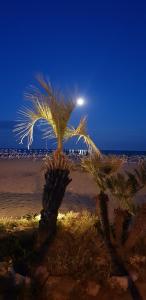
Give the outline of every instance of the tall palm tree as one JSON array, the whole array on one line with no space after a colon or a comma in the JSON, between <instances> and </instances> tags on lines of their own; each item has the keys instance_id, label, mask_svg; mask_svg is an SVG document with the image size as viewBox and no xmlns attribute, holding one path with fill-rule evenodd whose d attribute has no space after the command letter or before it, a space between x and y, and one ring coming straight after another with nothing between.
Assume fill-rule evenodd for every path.
<instances>
[{"instance_id":1,"label":"tall palm tree","mask_svg":"<svg viewBox=\"0 0 146 300\"><path fill-rule=\"evenodd\" d=\"M43 208L41 212L41 218L39 226L41 232L40 236L44 241L51 238L54 234L56 230L56 225L58 210L62 202L65 191L67 186L71 180L69 176L70 172L70 166L68 161L63 152L63 141L68 139L74 136L78 136L78 139L83 138L84 142L95 152L100 156L100 152L87 133L86 126L86 118L82 118L76 129L68 125L72 113L75 107L75 103L70 99L66 100L63 94L53 89L53 88L49 82L41 76L39 76L38 81L40 88L31 87L30 91L24 95L31 103L31 108L25 107L19 111L19 122L16 127L15 130L22 144L25 138L28 138L28 146L29 148L33 141L33 131L37 122L43 120L49 125L45 132L45 137L54 138L57 140L57 150L52 157L47 158L46 163L45 182L42 203Z\"/></svg>"}]
</instances>

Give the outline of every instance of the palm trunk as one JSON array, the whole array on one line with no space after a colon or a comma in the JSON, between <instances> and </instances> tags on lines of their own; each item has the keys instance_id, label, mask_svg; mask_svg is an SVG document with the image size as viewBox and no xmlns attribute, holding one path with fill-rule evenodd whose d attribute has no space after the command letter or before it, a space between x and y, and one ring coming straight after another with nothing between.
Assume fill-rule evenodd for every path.
<instances>
[{"instance_id":1,"label":"palm trunk","mask_svg":"<svg viewBox=\"0 0 146 300\"><path fill-rule=\"evenodd\" d=\"M128 280L128 287L131 294L133 300L142 300L142 298L135 284L129 275L128 271L126 269L122 260L119 256L114 246L112 245L110 233L110 226L109 222L108 213L107 202L109 201L108 197L105 193L101 191L99 195L99 201L100 215L100 219L103 232L104 236L105 245L111 261L112 274L110 275L119 276L127 276Z\"/></svg>"},{"instance_id":2,"label":"palm trunk","mask_svg":"<svg viewBox=\"0 0 146 300\"><path fill-rule=\"evenodd\" d=\"M43 208L41 212L41 219L39 223L39 231L40 243L42 244L50 241L54 236L56 232L56 227L58 212L58 210L62 202L65 192L67 186L70 182L71 180L69 177L69 170L65 169L48 169L45 175L45 182L46 180L44 187L42 203Z\"/></svg>"},{"instance_id":3,"label":"palm trunk","mask_svg":"<svg viewBox=\"0 0 146 300\"><path fill-rule=\"evenodd\" d=\"M104 237L104 240L108 255L109 255L111 261L112 275L121 276L127 276L128 274L120 258L119 258L117 253L113 245L112 245L110 233L110 226L108 214L107 202L109 201L108 197L105 193L101 191L99 195L99 203L100 217L101 225Z\"/></svg>"},{"instance_id":4,"label":"palm trunk","mask_svg":"<svg viewBox=\"0 0 146 300\"><path fill-rule=\"evenodd\" d=\"M62 153L63 151L63 145L62 138L58 137L58 143L57 148L58 152Z\"/></svg>"}]
</instances>

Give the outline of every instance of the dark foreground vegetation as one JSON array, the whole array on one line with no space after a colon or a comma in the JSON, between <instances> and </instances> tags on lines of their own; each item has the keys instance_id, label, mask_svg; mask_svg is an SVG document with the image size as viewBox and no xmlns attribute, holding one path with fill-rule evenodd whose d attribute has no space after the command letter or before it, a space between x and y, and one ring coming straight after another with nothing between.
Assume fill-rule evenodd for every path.
<instances>
[{"instance_id":1,"label":"dark foreground vegetation","mask_svg":"<svg viewBox=\"0 0 146 300\"><path fill-rule=\"evenodd\" d=\"M57 224L57 233L44 258L39 264L35 264L36 260L36 250L33 242L38 228L38 216L26 216L20 219L10 220L4 219L0 221L0 245L1 243L0 254L1 259L0 268L0 291L1 299L109 299L109 295L118 299L132 299L128 290L127 274L120 276L122 274L111 274L116 268L112 269L111 256L104 241L103 233L97 215L91 215L89 212L77 213L70 212L66 214L59 214ZM118 211L119 219L115 218L115 223L110 227L112 235L112 245L116 246L118 253L122 258L124 265L124 269L133 279L144 297L145 293L144 286L146 283L145 279L146 269L146 255L145 251L146 245L146 237L137 236L134 227L130 234L128 239L123 235L121 223L122 224L123 215ZM122 245L124 238L127 242ZM111 253L114 257L114 252Z\"/></svg>"}]
</instances>

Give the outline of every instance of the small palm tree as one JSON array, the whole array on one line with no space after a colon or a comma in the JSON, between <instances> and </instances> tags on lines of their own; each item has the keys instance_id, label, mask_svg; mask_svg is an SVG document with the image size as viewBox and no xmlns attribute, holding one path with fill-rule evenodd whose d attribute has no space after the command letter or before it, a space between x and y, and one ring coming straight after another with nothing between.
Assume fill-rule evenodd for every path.
<instances>
[{"instance_id":1,"label":"small palm tree","mask_svg":"<svg viewBox=\"0 0 146 300\"><path fill-rule=\"evenodd\" d=\"M99 191L98 200L99 198L99 206L100 218L101 226L104 237L105 245L111 261L112 275L121 276L127 276L128 280L128 286L133 300L142 300L141 296L131 277L130 278L129 273L123 261L123 257L116 247L113 241L112 236L111 227L109 221L108 212L108 208L107 204L109 200L108 194L109 188L109 182L113 181L114 176L116 176L118 170L121 166L123 161L116 157L100 157L95 154L89 157L82 160L82 165L84 169L90 173L93 177ZM138 234L141 236L145 233L145 221L144 224L144 229L140 221L144 220L146 209L141 209L140 213L137 217L133 230L129 234L128 238L125 243L125 249L132 247L137 239ZM129 224L128 220L130 215L124 211L118 210L116 212L116 216L118 228L115 228L115 239L119 242L119 232L122 236L124 231L129 229ZM135 170L137 177L136 181L136 185L134 185L134 180L132 175L130 172L129 177L132 176L131 181L132 190L134 191L134 186L137 191L141 187L142 187L145 181L146 177L146 168L142 167L139 171ZM122 240L120 238L120 243ZM119 243L116 245L119 246Z\"/></svg>"},{"instance_id":2,"label":"small palm tree","mask_svg":"<svg viewBox=\"0 0 146 300\"><path fill-rule=\"evenodd\" d=\"M107 187L106 182L108 177L109 179L113 173L114 174L121 167L122 161L122 160L114 156L106 156L100 157L95 154L82 160L82 167L92 175L99 191L98 197L99 203L99 213L102 231L103 232L105 244L111 260L113 272L117 275L126 274L126 271L123 266L116 254L113 246L111 240L110 226L109 221L107 204L109 200L109 198L107 192Z\"/></svg>"},{"instance_id":3,"label":"small palm tree","mask_svg":"<svg viewBox=\"0 0 146 300\"><path fill-rule=\"evenodd\" d=\"M45 132L45 137L54 138L57 140L57 149L53 156L46 159L46 163L45 182L42 203L43 208L41 212L41 218L39 227L41 232L40 237L43 237L43 241L48 240L53 236L56 230L56 225L58 210L62 202L65 191L67 186L71 180L69 176L70 172L70 165L67 159L63 153L63 141L68 139L74 136L78 136L78 139L83 138L85 143L99 155L101 154L87 133L86 128L86 118L83 118L76 129L68 126L71 115L75 107L75 103L70 99L65 100L64 96L59 92L54 90L49 82L42 77L38 76L38 81L40 85L40 89L32 87L30 92L25 94L26 98L30 100L32 107L30 108L25 107L19 111L20 116L18 125L16 126L15 131L20 139L21 144L25 138L28 138L28 146L29 148L33 141L33 130L37 122L43 120L49 125Z\"/></svg>"}]
</instances>

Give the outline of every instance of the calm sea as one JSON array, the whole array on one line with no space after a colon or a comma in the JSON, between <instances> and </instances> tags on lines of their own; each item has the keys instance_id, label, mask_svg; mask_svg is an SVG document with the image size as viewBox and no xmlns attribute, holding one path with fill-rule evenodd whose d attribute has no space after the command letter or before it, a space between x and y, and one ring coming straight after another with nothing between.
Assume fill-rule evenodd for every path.
<instances>
[{"instance_id":1,"label":"calm sea","mask_svg":"<svg viewBox=\"0 0 146 300\"><path fill-rule=\"evenodd\" d=\"M5 121L1 122L0 123L0 151L7 151L10 149L16 149L22 152L22 153L27 151L28 153L27 146L27 141L22 145L19 144L19 140L18 142L16 136L13 131L13 130L15 123L16 122L10 121L3 122ZM42 132L39 127L37 127L34 132L34 140L31 152L39 153L40 151L41 150L46 151L50 149L55 149L56 145L55 141L43 139L42 136ZM141 156L146 155L146 151L137 151L117 150L100 150L105 154L111 154L122 155L124 154L130 156L136 155L140 155ZM84 143L80 141L81 142L77 144L75 139L70 140L72 141L67 142L64 146L65 149L73 149L77 150L82 149L86 149L86 147Z\"/></svg>"},{"instance_id":2,"label":"calm sea","mask_svg":"<svg viewBox=\"0 0 146 300\"><path fill-rule=\"evenodd\" d=\"M39 153L45 154L51 152L52 152L53 148L52 149L46 148L48 149L42 148L33 148L29 150L26 148L11 148L3 147L5 148L0 148L0 154L5 153L5 154L7 153L18 152L24 154L22 153L29 154L41 154ZM116 155L137 156L146 156L146 151L137 151L117 150L101 150L102 153L107 155L111 154ZM83 149L81 148L75 148L77 149L71 148L65 148L65 150L68 150L75 151L76 154L78 150L79 151Z\"/></svg>"}]
</instances>

